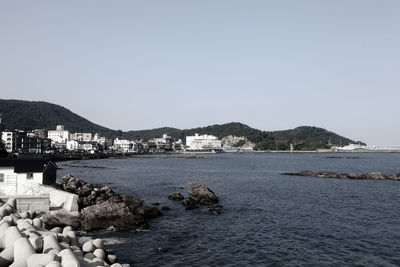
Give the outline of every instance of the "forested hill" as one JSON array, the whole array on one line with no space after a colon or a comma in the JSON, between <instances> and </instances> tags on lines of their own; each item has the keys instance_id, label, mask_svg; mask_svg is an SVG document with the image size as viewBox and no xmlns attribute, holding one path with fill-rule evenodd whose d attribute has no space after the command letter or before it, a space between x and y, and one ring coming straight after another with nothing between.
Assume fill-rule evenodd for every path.
<instances>
[{"instance_id":1,"label":"forested hill","mask_svg":"<svg viewBox=\"0 0 400 267\"><path fill-rule=\"evenodd\" d=\"M75 132L98 132L108 137L116 136L119 132L101 126L91 122L88 120L82 117L59 105L39 101L4 100L0 100L0 114L2 114L3 122L5 124L5 128L11 130L18 129L22 130L43 129L55 129L56 125L64 125L66 129Z\"/></svg>"},{"instance_id":2,"label":"forested hill","mask_svg":"<svg viewBox=\"0 0 400 267\"><path fill-rule=\"evenodd\" d=\"M0 112L7 129L20 129L24 130L39 129L55 129L56 125L61 124L67 129L73 132L87 132L98 133L109 138L125 138L135 140L147 140L161 136L165 133L171 136L175 139L184 139L188 135L194 135L195 133L216 135L217 137L221 138L231 135L241 137L246 137L247 140L255 144L255 150L289 150L292 143L295 150L312 150L320 148L328 148L332 145L345 145L356 142L321 128L308 126L304 126L289 130L281 131L262 131L237 122L182 130L168 127L146 130L122 132L118 130L114 130L95 124L80 116L61 106L45 102L36 102L16 100L0 100Z\"/></svg>"}]
</instances>

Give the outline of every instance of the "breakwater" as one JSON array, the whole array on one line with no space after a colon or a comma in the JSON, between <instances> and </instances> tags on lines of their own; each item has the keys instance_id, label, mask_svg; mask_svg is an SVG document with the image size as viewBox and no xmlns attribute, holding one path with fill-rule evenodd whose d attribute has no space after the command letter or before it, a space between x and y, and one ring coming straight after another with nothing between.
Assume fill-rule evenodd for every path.
<instances>
[{"instance_id":1,"label":"breakwater","mask_svg":"<svg viewBox=\"0 0 400 267\"><path fill-rule=\"evenodd\" d=\"M117 263L117 257L112 250L104 249L103 242L101 239L89 240L82 245L79 243L77 234L71 226L62 227L56 227L49 229L46 228L41 214L26 212L16 212L16 200L11 198L0 207L0 246L1 250L0 255L0 266L27 267L35 267L39 266L52 267L70 266L77 267L105 266L120 267L128 267L131 265Z\"/></svg>"},{"instance_id":2,"label":"breakwater","mask_svg":"<svg viewBox=\"0 0 400 267\"><path fill-rule=\"evenodd\" d=\"M385 174L380 172L360 173L348 173L326 172L327 171L316 172L308 170L302 170L304 171L296 172L288 172L282 173L282 175L301 176L309 176L325 178L334 178L347 179L370 180L400 180L400 173L394 174Z\"/></svg>"}]
</instances>

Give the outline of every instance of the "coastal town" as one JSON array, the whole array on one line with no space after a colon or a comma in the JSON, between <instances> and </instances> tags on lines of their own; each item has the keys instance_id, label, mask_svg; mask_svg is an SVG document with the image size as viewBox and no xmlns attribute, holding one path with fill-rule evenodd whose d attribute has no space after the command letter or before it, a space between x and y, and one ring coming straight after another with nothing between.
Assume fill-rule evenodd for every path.
<instances>
[{"instance_id":1,"label":"coastal town","mask_svg":"<svg viewBox=\"0 0 400 267\"><path fill-rule=\"evenodd\" d=\"M47 154L72 153L85 153L89 154L104 153L141 154L146 153L163 153L174 152L178 153L191 152L217 152L223 150L222 141L215 136L206 134L202 135L196 134L193 136L186 136L185 144L181 139L175 140L170 136L164 134L160 137L144 141L144 140L111 139L101 136L97 133L77 132L71 132L62 125L57 125L55 129L50 130L40 129L33 129L29 131L20 130L16 129L12 130L6 129L2 123L0 117L0 136L7 152L16 156L27 154Z\"/></svg>"}]
</instances>

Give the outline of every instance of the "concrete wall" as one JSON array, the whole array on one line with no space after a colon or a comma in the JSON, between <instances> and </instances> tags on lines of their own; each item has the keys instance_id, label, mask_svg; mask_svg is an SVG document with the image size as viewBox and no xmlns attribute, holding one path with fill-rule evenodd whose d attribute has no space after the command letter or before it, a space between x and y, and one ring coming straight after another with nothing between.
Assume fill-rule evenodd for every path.
<instances>
[{"instance_id":1,"label":"concrete wall","mask_svg":"<svg viewBox=\"0 0 400 267\"><path fill-rule=\"evenodd\" d=\"M16 193L17 187L16 189L17 180L17 176L14 172L14 167L1 167L0 169L0 173L3 174L4 178L4 182L0 182L0 195L15 195Z\"/></svg>"},{"instance_id":2,"label":"concrete wall","mask_svg":"<svg viewBox=\"0 0 400 267\"><path fill-rule=\"evenodd\" d=\"M53 188L49 187L47 187L47 191L49 192L50 198L50 202L52 207L59 207L69 212L78 211L78 195L67 192Z\"/></svg>"},{"instance_id":3,"label":"concrete wall","mask_svg":"<svg viewBox=\"0 0 400 267\"><path fill-rule=\"evenodd\" d=\"M48 195L42 195L40 196L19 196L15 197L16 199L16 208L19 212L22 211L49 211L50 209L50 196ZM7 201L9 197L10 196L0 196L1 201Z\"/></svg>"}]
</instances>

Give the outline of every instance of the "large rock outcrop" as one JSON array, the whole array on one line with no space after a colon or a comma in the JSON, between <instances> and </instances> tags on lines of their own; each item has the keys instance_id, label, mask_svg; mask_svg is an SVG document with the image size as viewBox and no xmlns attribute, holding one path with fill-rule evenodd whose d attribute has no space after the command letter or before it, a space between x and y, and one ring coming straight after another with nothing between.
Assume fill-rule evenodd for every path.
<instances>
[{"instance_id":1,"label":"large rock outcrop","mask_svg":"<svg viewBox=\"0 0 400 267\"><path fill-rule=\"evenodd\" d=\"M97 230L103 230L112 227L123 230L144 229L148 227L147 220L161 216L162 212L155 207L143 206L143 200L130 196L124 195L122 196L112 190L107 186L103 186L96 184L91 184L70 175L66 175L56 182L60 188L64 190L79 195L78 205L81 212L80 221L80 227L84 230L88 231ZM57 218L50 217L49 224L51 223L57 227ZM61 224L63 222L59 220Z\"/></svg>"},{"instance_id":2,"label":"large rock outcrop","mask_svg":"<svg viewBox=\"0 0 400 267\"><path fill-rule=\"evenodd\" d=\"M136 214L131 212L129 208L125 203L121 202L117 203L110 201L106 201L101 203L91 206L84 208L81 212L81 218L80 223L83 230L89 231L105 229L112 227L123 230L128 230L142 228L147 228L147 225L144 214Z\"/></svg>"},{"instance_id":3,"label":"large rock outcrop","mask_svg":"<svg viewBox=\"0 0 400 267\"><path fill-rule=\"evenodd\" d=\"M222 206L218 204L219 200L211 189L205 184L199 181L195 181L188 184L189 190L189 198L183 200L182 204L184 205L186 210L195 209L201 206L206 206L211 213L216 215L220 214L220 210ZM183 196L179 193L175 193L168 198L174 200L182 200Z\"/></svg>"},{"instance_id":4,"label":"large rock outcrop","mask_svg":"<svg viewBox=\"0 0 400 267\"><path fill-rule=\"evenodd\" d=\"M207 187L207 185L201 182L197 181L189 183L188 188L189 186L189 199L190 199L199 204L206 205L210 205L218 203L218 199L214 193L211 189Z\"/></svg>"}]
</instances>

